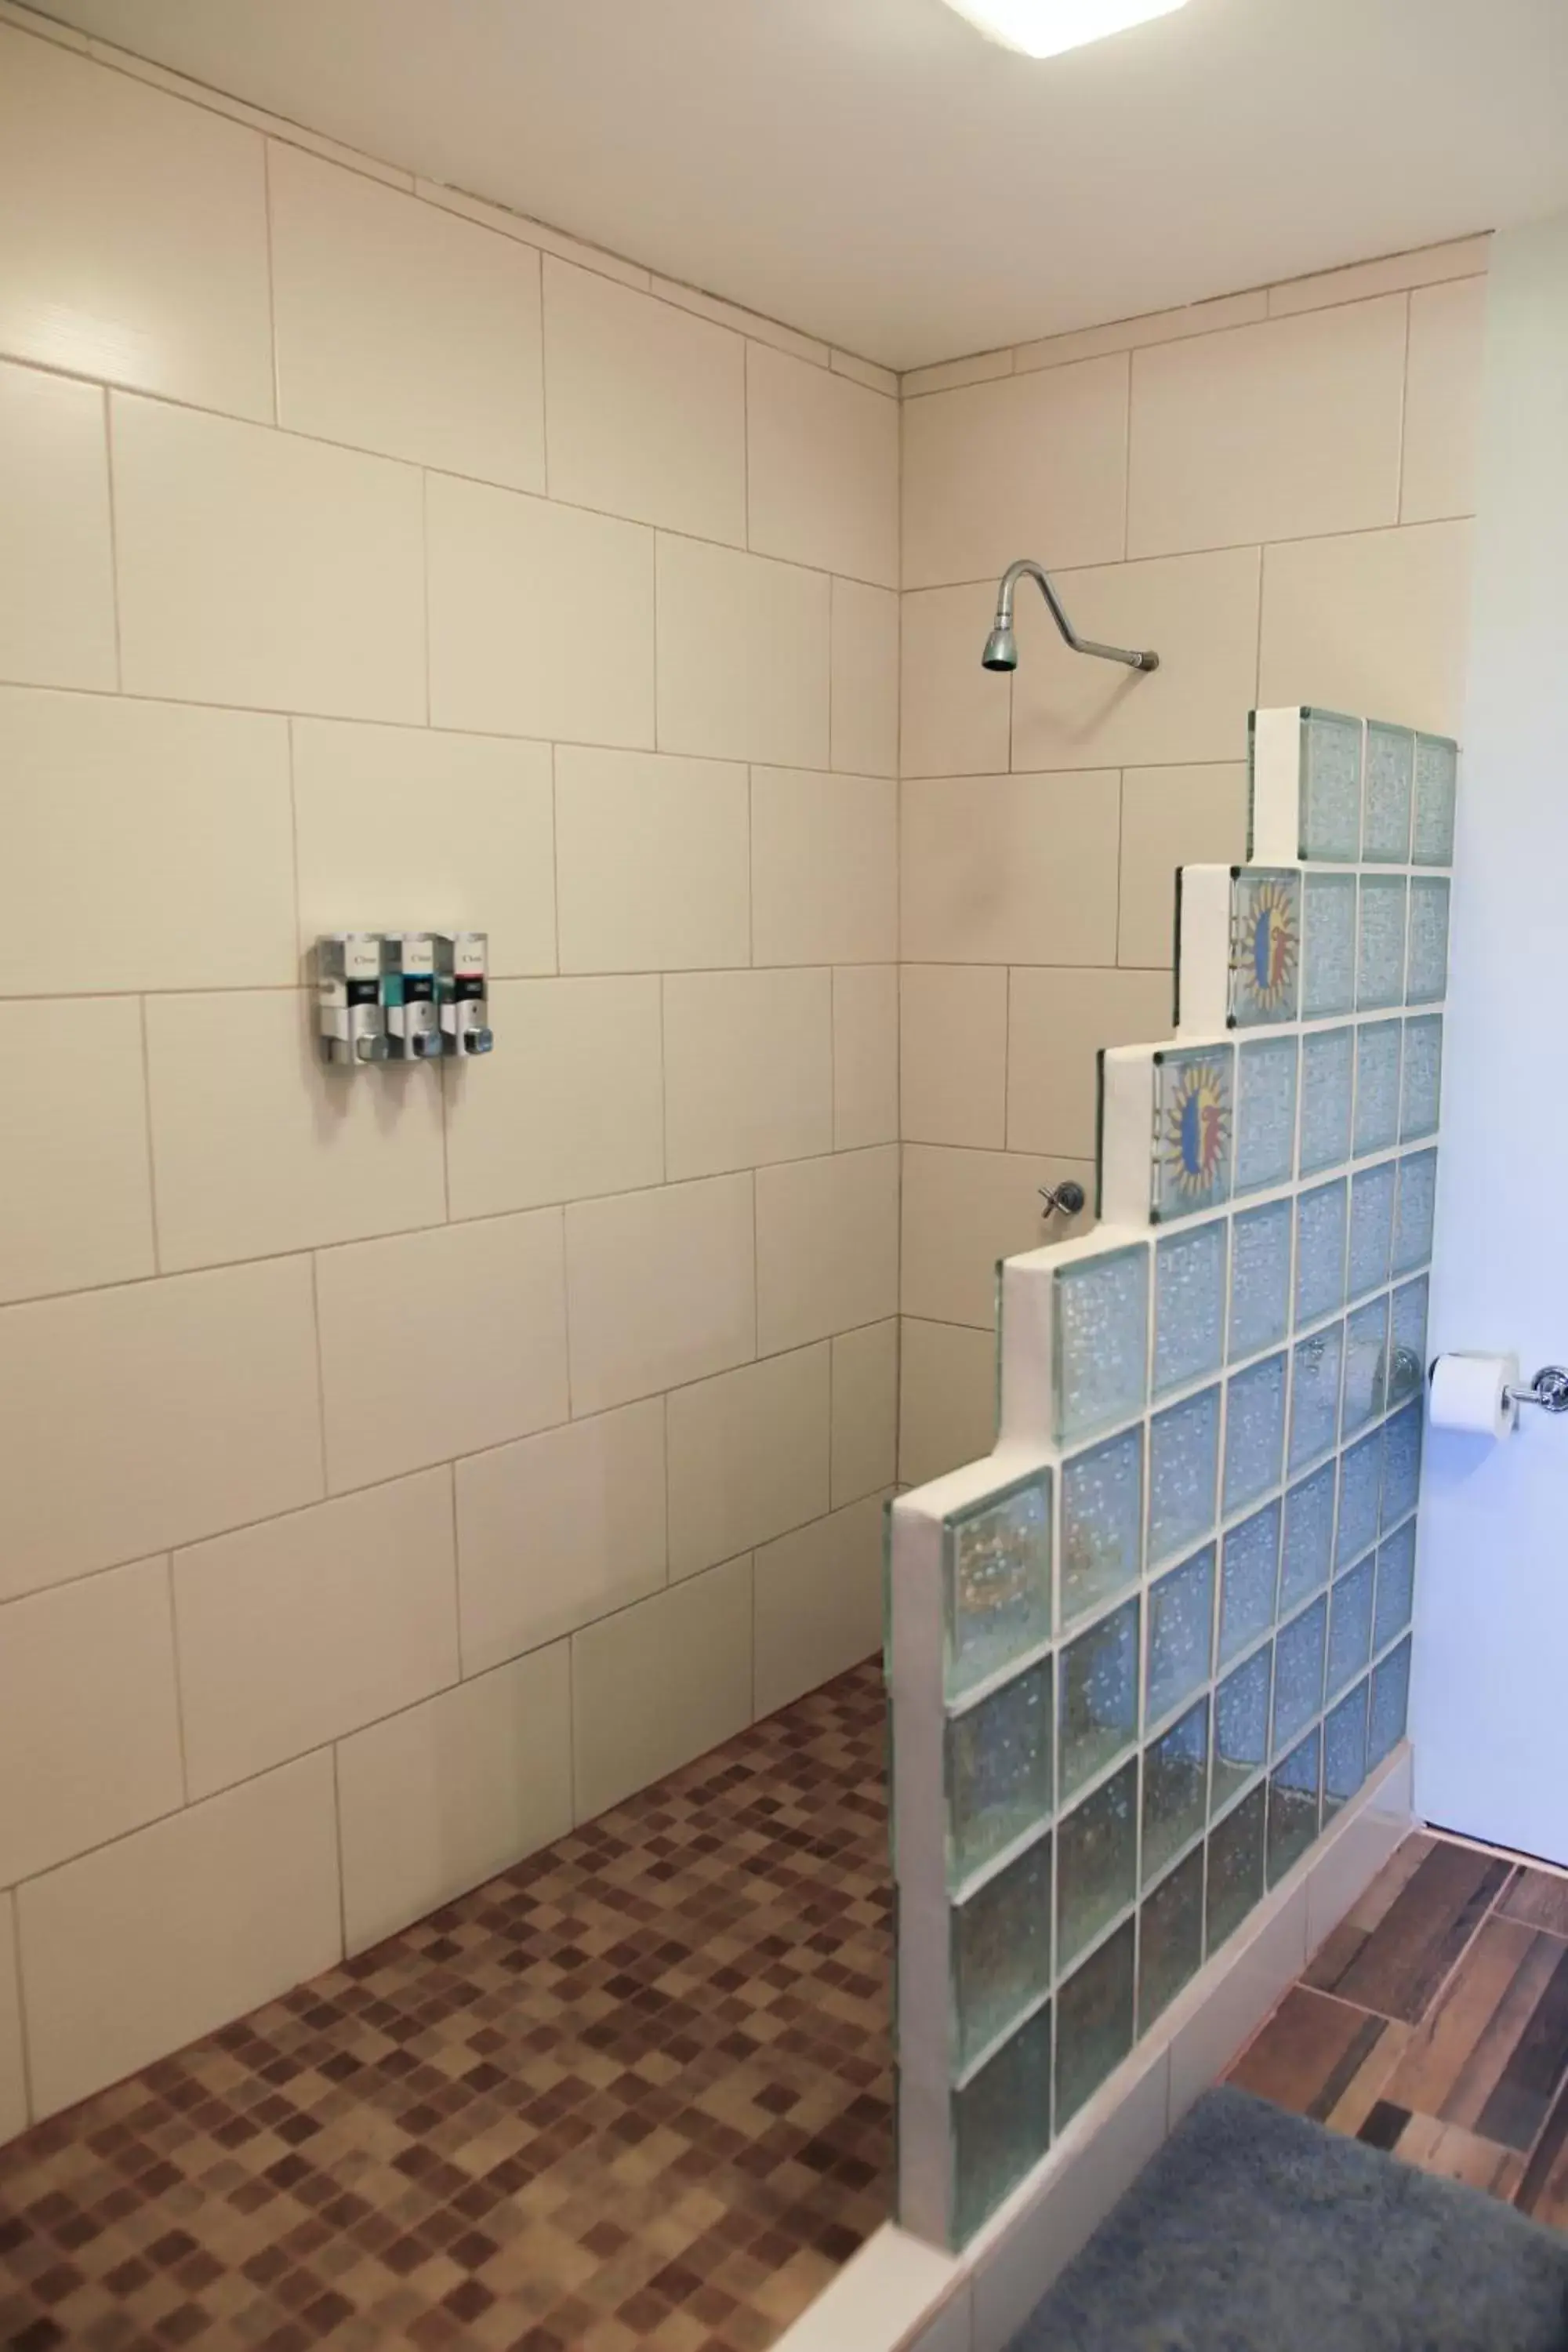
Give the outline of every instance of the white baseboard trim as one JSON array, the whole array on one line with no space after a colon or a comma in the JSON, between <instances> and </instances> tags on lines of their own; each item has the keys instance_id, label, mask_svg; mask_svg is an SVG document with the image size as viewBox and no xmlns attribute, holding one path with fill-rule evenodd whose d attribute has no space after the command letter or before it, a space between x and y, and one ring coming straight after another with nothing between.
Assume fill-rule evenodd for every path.
<instances>
[{"instance_id":1,"label":"white baseboard trim","mask_svg":"<svg viewBox=\"0 0 1568 2352\"><path fill-rule=\"evenodd\" d=\"M1389 1758L1286 1879L1276 1887L1071 2124L1067 2132L961 2255L949 2256L889 2223L878 2231L778 2342L773 2352L1001 2352L1049 2287L1204 2090L1219 2078L1413 1826L1411 1752L1405 1742Z\"/></svg>"}]
</instances>

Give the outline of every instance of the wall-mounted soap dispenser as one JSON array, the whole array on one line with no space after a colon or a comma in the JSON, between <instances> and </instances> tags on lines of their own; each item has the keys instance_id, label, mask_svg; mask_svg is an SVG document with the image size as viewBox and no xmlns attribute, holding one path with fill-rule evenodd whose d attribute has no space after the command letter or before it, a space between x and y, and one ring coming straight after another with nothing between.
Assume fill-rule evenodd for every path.
<instances>
[{"instance_id":1,"label":"wall-mounted soap dispenser","mask_svg":"<svg viewBox=\"0 0 1568 2352\"><path fill-rule=\"evenodd\" d=\"M437 938L442 1045L447 1055L464 1056L489 1053L495 1041L489 1024L487 966L488 936L473 931Z\"/></svg>"},{"instance_id":2,"label":"wall-mounted soap dispenser","mask_svg":"<svg viewBox=\"0 0 1568 2352\"><path fill-rule=\"evenodd\" d=\"M389 1055L393 1060L434 1059L443 1051L437 996L437 936L429 933L387 934L384 943L384 992Z\"/></svg>"},{"instance_id":3,"label":"wall-mounted soap dispenser","mask_svg":"<svg viewBox=\"0 0 1568 2352\"><path fill-rule=\"evenodd\" d=\"M384 1061L390 1056L383 998L383 940L380 934L351 932L320 937L316 949L320 1043L325 1061L351 1066Z\"/></svg>"}]
</instances>

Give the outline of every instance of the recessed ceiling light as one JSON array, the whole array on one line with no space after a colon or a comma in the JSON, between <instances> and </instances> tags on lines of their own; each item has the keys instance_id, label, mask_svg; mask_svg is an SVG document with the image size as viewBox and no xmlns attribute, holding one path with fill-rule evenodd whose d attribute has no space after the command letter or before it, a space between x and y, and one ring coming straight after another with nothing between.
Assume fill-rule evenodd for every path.
<instances>
[{"instance_id":1,"label":"recessed ceiling light","mask_svg":"<svg viewBox=\"0 0 1568 2352\"><path fill-rule=\"evenodd\" d=\"M1173 12L1185 4L1185 0L947 0L947 4L995 40L1037 58L1047 58Z\"/></svg>"}]
</instances>

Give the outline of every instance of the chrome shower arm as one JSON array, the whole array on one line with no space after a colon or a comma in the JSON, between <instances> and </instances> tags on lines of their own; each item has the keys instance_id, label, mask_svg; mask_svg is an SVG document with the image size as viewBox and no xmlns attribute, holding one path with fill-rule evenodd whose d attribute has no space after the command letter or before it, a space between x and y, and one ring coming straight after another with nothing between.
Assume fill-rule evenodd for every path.
<instances>
[{"instance_id":1,"label":"chrome shower arm","mask_svg":"<svg viewBox=\"0 0 1568 2352\"><path fill-rule=\"evenodd\" d=\"M1129 650L1080 637L1075 631L1045 570L1031 559L1021 559L1009 565L1001 579L994 628L982 660L986 667L1011 670L1017 666L1013 624L1014 589L1020 579L1030 578L1037 583L1064 642L1077 653L1114 661L1139 671L1153 671L1159 667L1159 655L1152 650Z\"/></svg>"}]
</instances>

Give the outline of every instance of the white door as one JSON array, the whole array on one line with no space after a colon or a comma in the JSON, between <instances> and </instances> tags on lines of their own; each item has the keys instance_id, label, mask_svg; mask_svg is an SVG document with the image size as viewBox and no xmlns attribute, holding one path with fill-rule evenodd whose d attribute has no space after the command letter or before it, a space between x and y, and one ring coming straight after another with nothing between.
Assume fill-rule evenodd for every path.
<instances>
[{"instance_id":1,"label":"white door","mask_svg":"<svg viewBox=\"0 0 1568 2352\"><path fill-rule=\"evenodd\" d=\"M1431 1328L1434 1349L1518 1350L1525 1381L1546 1363L1568 1363L1568 217L1498 236L1493 246L1481 425L1474 605L1455 875L1453 946ZM1497 1444L1427 1432L1412 1717L1417 1812L1430 1822L1568 1865L1568 1420L1526 1410L1519 1433Z\"/></svg>"}]
</instances>

